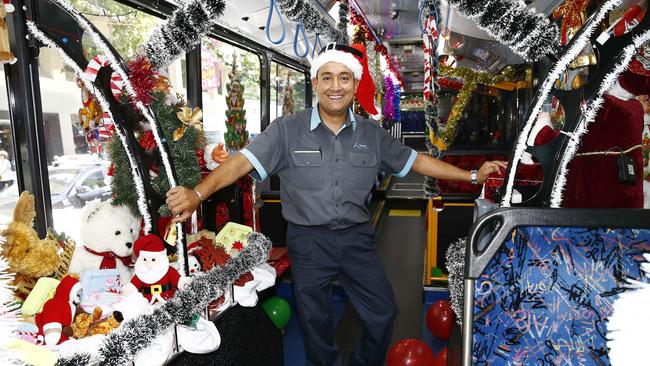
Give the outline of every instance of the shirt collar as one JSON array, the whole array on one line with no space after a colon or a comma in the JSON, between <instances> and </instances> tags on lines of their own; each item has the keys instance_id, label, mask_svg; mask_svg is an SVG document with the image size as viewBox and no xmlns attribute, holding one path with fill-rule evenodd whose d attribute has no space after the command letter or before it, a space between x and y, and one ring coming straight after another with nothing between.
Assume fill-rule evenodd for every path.
<instances>
[{"instance_id":1,"label":"shirt collar","mask_svg":"<svg viewBox=\"0 0 650 366\"><path fill-rule=\"evenodd\" d=\"M312 108L311 121L310 126L310 130L312 131L317 128L320 123L322 123L318 110L318 104ZM356 130L356 120L353 112L350 107L348 114L348 119L342 127L341 130L348 126L352 125L353 130Z\"/></svg>"}]
</instances>

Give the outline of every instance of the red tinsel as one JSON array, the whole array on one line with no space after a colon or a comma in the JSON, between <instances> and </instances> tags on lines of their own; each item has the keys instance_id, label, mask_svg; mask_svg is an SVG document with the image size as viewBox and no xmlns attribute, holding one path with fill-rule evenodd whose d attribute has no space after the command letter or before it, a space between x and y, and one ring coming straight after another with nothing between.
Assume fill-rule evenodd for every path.
<instances>
[{"instance_id":1,"label":"red tinsel","mask_svg":"<svg viewBox=\"0 0 650 366\"><path fill-rule=\"evenodd\" d=\"M400 86L404 86L404 82L400 72L400 67L398 63L393 59L389 53L387 48L381 41L377 40L374 49L377 52L383 55L386 60L389 69L397 79L400 85ZM360 27L365 31L367 39L376 39L375 35L371 31L369 26L364 19L355 9L351 7L350 9L351 15L351 21L353 25Z\"/></svg>"},{"instance_id":2,"label":"red tinsel","mask_svg":"<svg viewBox=\"0 0 650 366\"><path fill-rule=\"evenodd\" d=\"M157 146L154 138L153 133L151 130L145 130L142 134L142 135L138 141L141 147L146 150L151 151L155 150Z\"/></svg>"},{"instance_id":3,"label":"red tinsel","mask_svg":"<svg viewBox=\"0 0 650 366\"><path fill-rule=\"evenodd\" d=\"M131 103L134 104L139 101L146 105L150 105L154 99L152 95L153 90L158 84L158 77L159 73L153 69L153 67L149 60L143 56L141 56L129 62L128 66L129 70L129 78L136 92L136 98L131 97Z\"/></svg>"}]
</instances>

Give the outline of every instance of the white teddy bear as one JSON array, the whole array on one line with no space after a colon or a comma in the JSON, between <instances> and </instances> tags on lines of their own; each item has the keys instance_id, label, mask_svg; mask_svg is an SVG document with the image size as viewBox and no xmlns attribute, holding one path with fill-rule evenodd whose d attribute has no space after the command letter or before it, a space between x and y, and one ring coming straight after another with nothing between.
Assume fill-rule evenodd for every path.
<instances>
[{"instance_id":1,"label":"white teddy bear","mask_svg":"<svg viewBox=\"0 0 650 366\"><path fill-rule=\"evenodd\" d=\"M120 275L120 281L122 285L129 283L132 276L132 259L134 242L139 236L141 218L134 216L127 206L113 206L109 200L103 202L96 200L87 204L82 211L80 233L81 242L77 244L69 269L70 273L80 273L85 270L94 269L107 269L118 268Z\"/></svg>"}]
</instances>

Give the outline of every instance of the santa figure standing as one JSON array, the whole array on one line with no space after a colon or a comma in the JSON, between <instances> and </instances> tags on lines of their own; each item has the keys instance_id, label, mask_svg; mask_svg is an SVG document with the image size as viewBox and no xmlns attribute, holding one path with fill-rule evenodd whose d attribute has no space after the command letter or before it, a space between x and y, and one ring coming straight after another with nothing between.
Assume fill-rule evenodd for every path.
<instances>
[{"instance_id":1,"label":"santa figure standing","mask_svg":"<svg viewBox=\"0 0 650 366\"><path fill-rule=\"evenodd\" d=\"M125 295L138 291L152 304L165 301L172 298L177 288L186 288L192 280L188 277L180 276L177 270L170 266L163 240L157 235L153 234L149 234L138 239L134 245L134 253L137 258L134 268L135 275L127 285L122 289Z\"/></svg>"},{"instance_id":2,"label":"santa figure standing","mask_svg":"<svg viewBox=\"0 0 650 366\"><path fill-rule=\"evenodd\" d=\"M68 275L63 278L57 287L53 298L49 299L44 305L42 311L36 315L35 320L38 330L38 338L39 342L43 342L50 347L55 346L67 340L72 333L69 327L72 323L76 312L76 307L81 301L81 286L78 279Z\"/></svg>"}]
</instances>

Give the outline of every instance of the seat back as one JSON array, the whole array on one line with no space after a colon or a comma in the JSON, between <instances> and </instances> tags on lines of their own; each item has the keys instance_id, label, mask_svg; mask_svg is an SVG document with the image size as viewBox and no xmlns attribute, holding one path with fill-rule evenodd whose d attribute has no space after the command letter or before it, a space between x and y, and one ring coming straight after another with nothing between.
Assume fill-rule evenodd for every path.
<instances>
[{"instance_id":1,"label":"seat back","mask_svg":"<svg viewBox=\"0 0 650 366\"><path fill-rule=\"evenodd\" d=\"M471 365L609 365L606 342L606 319L612 312L612 304L621 292L626 291L625 279L642 279L640 263L644 261L642 254L650 251L650 213L642 210L559 210L537 209L501 209L485 216L471 229L465 287L465 295L473 294L464 304L471 304L471 321L464 325L466 331L464 348L471 349ZM492 241L481 251L478 247L480 230L498 226L492 234ZM470 355L465 353L465 362Z\"/></svg>"}]
</instances>

